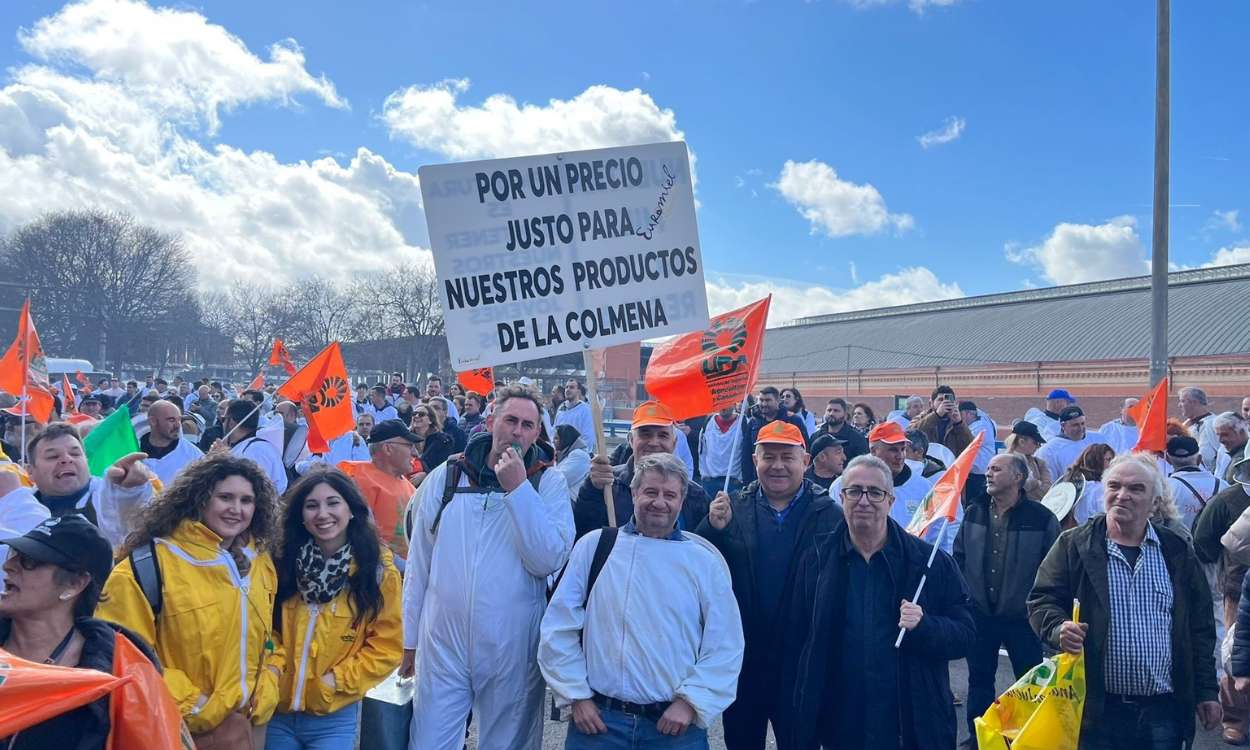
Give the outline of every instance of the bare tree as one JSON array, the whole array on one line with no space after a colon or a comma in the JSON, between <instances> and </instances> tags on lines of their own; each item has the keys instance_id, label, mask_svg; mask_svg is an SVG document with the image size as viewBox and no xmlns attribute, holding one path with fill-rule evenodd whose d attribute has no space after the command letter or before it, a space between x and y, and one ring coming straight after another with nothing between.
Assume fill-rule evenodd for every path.
<instances>
[{"instance_id":1,"label":"bare tree","mask_svg":"<svg viewBox=\"0 0 1250 750\"><path fill-rule=\"evenodd\" d=\"M275 337L288 337L295 328L294 309L287 301L290 296L288 289L235 280L225 291L206 293L203 305L205 325L228 336L232 340L235 362L253 372L259 371L266 364Z\"/></svg>"},{"instance_id":2,"label":"bare tree","mask_svg":"<svg viewBox=\"0 0 1250 750\"><path fill-rule=\"evenodd\" d=\"M381 339L406 339L410 342L405 351L397 352L396 365L401 364L411 374L438 370L440 349L435 338L443 336L445 329L437 277L432 268L410 264L403 264L392 270L360 279L356 284L353 295L367 312L369 318L358 326L358 333L370 332L369 336L360 336L358 340Z\"/></svg>"},{"instance_id":3,"label":"bare tree","mask_svg":"<svg viewBox=\"0 0 1250 750\"><path fill-rule=\"evenodd\" d=\"M49 352L80 356L121 364L138 356L134 349L152 338L153 331L187 308L188 296L196 286L196 274L180 238L137 223L127 214L90 210L51 213L15 231L4 243L0 253L10 293L29 293L37 311L41 335Z\"/></svg>"}]
</instances>

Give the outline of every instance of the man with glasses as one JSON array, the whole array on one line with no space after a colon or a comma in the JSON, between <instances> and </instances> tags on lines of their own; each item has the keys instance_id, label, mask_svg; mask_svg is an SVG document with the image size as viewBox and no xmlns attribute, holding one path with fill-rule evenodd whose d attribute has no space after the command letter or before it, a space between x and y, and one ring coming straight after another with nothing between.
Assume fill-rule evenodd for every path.
<instances>
[{"instance_id":1,"label":"man with glasses","mask_svg":"<svg viewBox=\"0 0 1250 750\"><path fill-rule=\"evenodd\" d=\"M418 438L398 420L384 420L372 428L368 440L370 461L343 461L337 466L353 478L372 511L381 541L391 549L401 570L408 555L407 542L403 527L403 514L416 490L406 477L412 470L412 463Z\"/></svg>"},{"instance_id":2,"label":"man with glasses","mask_svg":"<svg viewBox=\"0 0 1250 750\"><path fill-rule=\"evenodd\" d=\"M759 431L753 456L758 480L731 497L720 491L696 532L717 547L728 564L741 617L746 645L735 701L723 714L727 750L764 749L769 720L778 734L778 703L785 698L776 654L786 639L781 607L796 566L819 535L832 531L843 519L842 509L804 475L809 460L803 436L794 424L776 420ZM827 434L817 440L836 441Z\"/></svg>"},{"instance_id":3,"label":"man with glasses","mask_svg":"<svg viewBox=\"0 0 1250 750\"><path fill-rule=\"evenodd\" d=\"M783 685L791 687L794 700L784 701L778 747L820 747L859 750L893 747L947 748L956 746L957 725L947 663L965 657L976 638L968 589L953 559L939 550L929 562L932 546L910 535L889 516L895 482L891 468L874 455L853 459L840 479L839 495L847 522L817 539L797 569L785 629L788 639L782 650ZM911 602L922 576L927 578L920 600ZM901 628L904 632L900 647L894 647Z\"/></svg>"}]
</instances>

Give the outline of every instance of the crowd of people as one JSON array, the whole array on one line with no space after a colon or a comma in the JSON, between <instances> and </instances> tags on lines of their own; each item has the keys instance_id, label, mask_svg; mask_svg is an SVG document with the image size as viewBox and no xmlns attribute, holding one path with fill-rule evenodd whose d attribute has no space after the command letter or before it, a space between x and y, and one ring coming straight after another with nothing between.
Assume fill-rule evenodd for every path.
<instances>
[{"instance_id":1,"label":"crowd of people","mask_svg":"<svg viewBox=\"0 0 1250 750\"><path fill-rule=\"evenodd\" d=\"M1019 677L1054 652L1085 653L1087 680L1080 748L1181 748L1199 725L1245 744L1250 699L1250 522L1249 397L1237 412L1212 413L1202 389L1182 388L1164 452L1134 453L1138 431L1130 398L1117 419L1094 430L1075 396L1060 388L1007 427L945 385L879 417L868 404L830 398L819 417L796 388L761 387L747 405L679 422L662 402L646 401L633 410L628 438L609 452L577 378L541 393L527 377L480 395L431 376L420 389L395 372L387 382L356 386L355 428L312 453L301 407L269 388L237 390L218 382L109 381L58 397L59 420L37 425L9 409L0 464L1 648L27 661L110 671L113 640L120 632L155 663L198 748L353 748L362 730L361 701L393 674L416 681L406 744L414 750L458 750L473 725L479 748L538 749L548 708L568 720L566 748L707 747L707 729L721 716L727 748L758 750L772 733L779 748L954 749L960 735L955 704L966 701L967 728L994 703L1000 648ZM105 748L110 725L107 697L2 739L6 748ZM938 481L980 435L955 520L915 538L905 528ZM82 438L117 410L128 410L141 448L92 476ZM949 662L967 659L967 685L951 685Z\"/></svg>"}]
</instances>

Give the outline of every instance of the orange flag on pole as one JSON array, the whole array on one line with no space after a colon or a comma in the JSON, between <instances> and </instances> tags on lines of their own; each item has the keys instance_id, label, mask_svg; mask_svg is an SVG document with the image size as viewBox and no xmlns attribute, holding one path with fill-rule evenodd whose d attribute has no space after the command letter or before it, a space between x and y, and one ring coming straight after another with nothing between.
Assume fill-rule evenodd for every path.
<instances>
[{"instance_id":1,"label":"orange flag on pole","mask_svg":"<svg viewBox=\"0 0 1250 750\"><path fill-rule=\"evenodd\" d=\"M96 670L54 666L25 661L0 649L0 737L6 737L103 697L127 679Z\"/></svg>"},{"instance_id":2,"label":"orange flag on pole","mask_svg":"<svg viewBox=\"0 0 1250 750\"><path fill-rule=\"evenodd\" d=\"M67 374L63 374L63 378L61 386L61 394L63 405L63 413L67 415L77 413L75 396Z\"/></svg>"},{"instance_id":3,"label":"orange flag on pole","mask_svg":"<svg viewBox=\"0 0 1250 750\"><path fill-rule=\"evenodd\" d=\"M90 381L80 370L76 370L75 375L75 379L79 384L82 390L85 394L89 394L93 392L94 388Z\"/></svg>"},{"instance_id":4,"label":"orange flag on pole","mask_svg":"<svg viewBox=\"0 0 1250 750\"><path fill-rule=\"evenodd\" d=\"M277 394L301 403L308 425L308 448L315 453L328 453L330 441L355 428L352 406L350 385L338 342L333 342L311 360L278 389Z\"/></svg>"},{"instance_id":5,"label":"orange flag on pole","mask_svg":"<svg viewBox=\"0 0 1250 750\"><path fill-rule=\"evenodd\" d=\"M972 464L984 440L985 433L978 433L971 444L961 452L952 465L931 489L916 510L906 530L915 536L922 537L933 523L943 518L953 523L956 519L962 493L970 472Z\"/></svg>"},{"instance_id":6,"label":"orange flag on pole","mask_svg":"<svg viewBox=\"0 0 1250 750\"><path fill-rule=\"evenodd\" d=\"M44 352L30 314L30 300L26 299L20 312L17 334L13 342L0 361L0 389L14 396L25 398L25 403L20 405L23 414L29 414L39 423L49 422L54 405L54 399L49 381Z\"/></svg>"},{"instance_id":7,"label":"orange flag on pole","mask_svg":"<svg viewBox=\"0 0 1250 750\"><path fill-rule=\"evenodd\" d=\"M288 376L294 376L297 370L282 340L275 338L268 363L269 365L282 366Z\"/></svg>"},{"instance_id":8,"label":"orange flag on pole","mask_svg":"<svg viewBox=\"0 0 1250 750\"><path fill-rule=\"evenodd\" d=\"M740 403L754 385L759 368L766 321L772 295L740 309L712 317L708 329L680 335L655 348L645 372L645 387L652 397L668 407L677 421L708 414Z\"/></svg>"},{"instance_id":9,"label":"orange flag on pole","mask_svg":"<svg viewBox=\"0 0 1250 750\"><path fill-rule=\"evenodd\" d=\"M111 727L107 746L108 750L125 750L129 748L151 748L163 750L193 750L194 742L181 717L180 712L161 675L143 653L125 636L119 633L115 638L113 671L116 676L129 678L128 682L119 686L110 699L110 717Z\"/></svg>"},{"instance_id":10,"label":"orange flag on pole","mask_svg":"<svg viewBox=\"0 0 1250 750\"><path fill-rule=\"evenodd\" d=\"M1161 453L1166 450L1167 436L1166 432L1169 380L1166 376L1159 381L1151 393L1142 399L1133 409L1133 415L1139 429L1139 438L1132 451L1149 451Z\"/></svg>"},{"instance_id":11,"label":"orange flag on pole","mask_svg":"<svg viewBox=\"0 0 1250 750\"><path fill-rule=\"evenodd\" d=\"M263 371L257 374L249 384L245 390L263 390L265 383L265 376Z\"/></svg>"},{"instance_id":12,"label":"orange flag on pole","mask_svg":"<svg viewBox=\"0 0 1250 750\"><path fill-rule=\"evenodd\" d=\"M472 391L484 396L488 395L494 388L493 368L486 368L479 368L457 373L457 382L468 391Z\"/></svg>"}]
</instances>

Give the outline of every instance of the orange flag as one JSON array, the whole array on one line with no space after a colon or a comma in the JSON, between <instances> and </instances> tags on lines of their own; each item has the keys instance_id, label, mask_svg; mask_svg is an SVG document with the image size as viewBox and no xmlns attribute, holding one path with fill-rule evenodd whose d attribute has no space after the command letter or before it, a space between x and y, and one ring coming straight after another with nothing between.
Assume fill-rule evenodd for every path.
<instances>
[{"instance_id":1,"label":"orange flag","mask_svg":"<svg viewBox=\"0 0 1250 750\"><path fill-rule=\"evenodd\" d=\"M44 352L30 314L30 299L24 302L19 318L17 336L0 361L0 390L18 397L26 396L26 403L20 405L23 413L34 417L37 422L44 423L49 421L54 405L54 399L49 381Z\"/></svg>"},{"instance_id":2,"label":"orange flag","mask_svg":"<svg viewBox=\"0 0 1250 750\"><path fill-rule=\"evenodd\" d=\"M193 750L194 742L182 719L177 705L157 669L127 637L119 633L115 638L113 671L116 676L129 678L128 682L119 686L110 699L110 717L111 727L107 746L108 750L125 750L129 748L158 748L162 750Z\"/></svg>"},{"instance_id":3,"label":"orange flag","mask_svg":"<svg viewBox=\"0 0 1250 750\"><path fill-rule=\"evenodd\" d=\"M38 664L18 658L0 649L0 737L7 737L27 728L99 699L126 680L101 671Z\"/></svg>"},{"instance_id":4,"label":"orange flag","mask_svg":"<svg viewBox=\"0 0 1250 750\"><path fill-rule=\"evenodd\" d=\"M77 413L75 396L70 384L67 374L63 374L63 378L61 386L61 394L63 405L63 414L67 415Z\"/></svg>"},{"instance_id":5,"label":"orange flag","mask_svg":"<svg viewBox=\"0 0 1250 750\"><path fill-rule=\"evenodd\" d=\"M294 376L297 370L291 359L283 341L280 339L275 338L268 363L275 366L280 365L286 372L288 376Z\"/></svg>"},{"instance_id":6,"label":"orange flag","mask_svg":"<svg viewBox=\"0 0 1250 750\"><path fill-rule=\"evenodd\" d=\"M1139 430L1139 438L1132 451L1149 451L1161 453L1165 451L1167 439L1166 431L1169 379L1165 377L1159 381L1151 393L1142 399L1133 409L1133 415Z\"/></svg>"},{"instance_id":7,"label":"orange flag","mask_svg":"<svg viewBox=\"0 0 1250 750\"><path fill-rule=\"evenodd\" d=\"M944 517L951 522L955 521L962 493L970 472L972 464L984 440L985 433L978 433L971 444L961 452L952 465L932 488L917 508L906 530L916 536L923 537L930 525Z\"/></svg>"},{"instance_id":8,"label":"orange flag","mask_svg":"<svg viewBox=\"0 0 1250 750\"><path fill-rule=\"evenodd\" d=\"M350 385L338 342L333 342L311 360L278 389L277 393L294 401L301 402L308 425L308 448L315 453L326 453L329 449L328 442L354 429L355 423L353 415Z\"/></svg>"},{"instance_id":9,"label":"orange flag","mask_svg":"<svg viewBox=\"0 0 1250 750\"><path fill-rule=\"evenodd\" d=\"M249 384L245 390L263 390L265 383L265 377L263 371L258 373L255 377Z\"/></svg>"},{"instance_id":10,"label":"orange flag","mask_svg":"<svg viewBox=\"0 0 1250 750\"><path fill-rule=\"evenodd\" d=\"M90 381L80 370L76 370L75 375L75 379L79 384L82 390L85 394L89 394L93 392L94 388Z\"/></svg>"},{"instance_id":11,"label":"orange flag","mask_svg":"<svg viewBox=\"0 0 1250 750\"><path fill-rule=\"evenodd\" d=\"M486 368L479 368L457 373L457 382L468 391L472 391L484 396L488 395L494 388L493 368Z\"/></svg>"},{"instance_id":12,"label":"orange flag","mask_svg":"<svg viewBox=\"0 0 1250 750\"><path fill-rule=\"evenodd\" d=\"M740 403L755 383L759 367L767 315L771 296L739 309L712 318L708 329L680 335L655 348L645 372L645 387L654 399L668 406L677 420L709 414Z\"/></svg>"}]
</instances>

